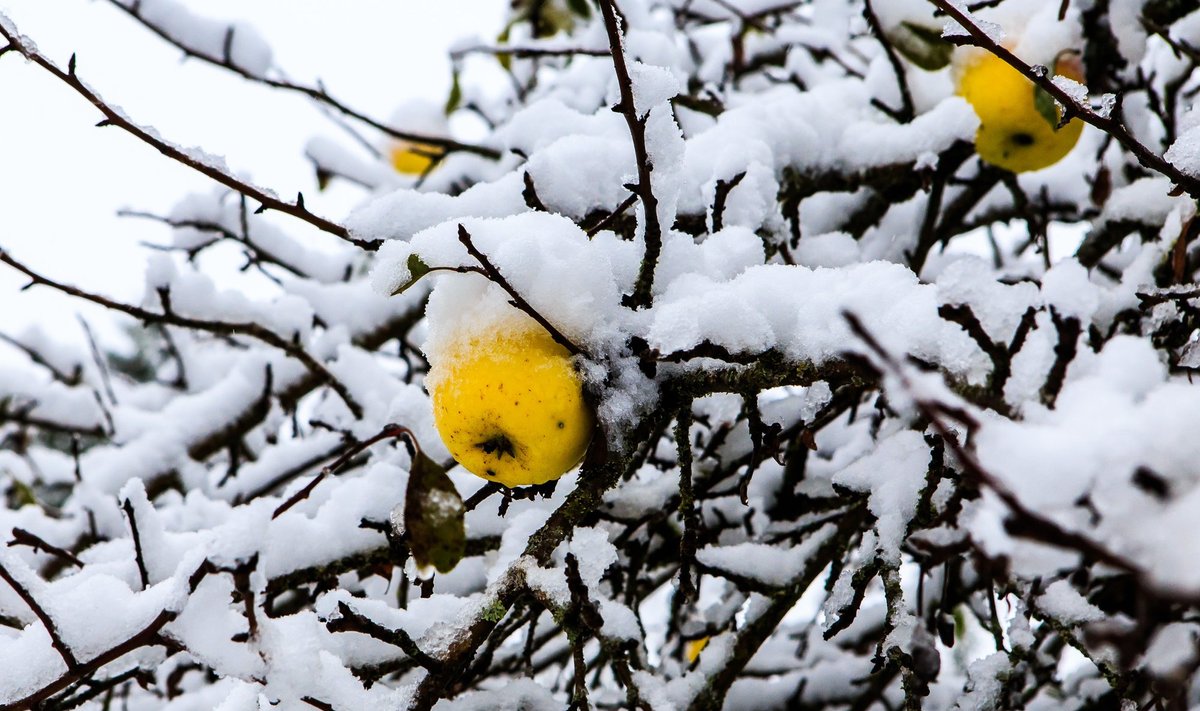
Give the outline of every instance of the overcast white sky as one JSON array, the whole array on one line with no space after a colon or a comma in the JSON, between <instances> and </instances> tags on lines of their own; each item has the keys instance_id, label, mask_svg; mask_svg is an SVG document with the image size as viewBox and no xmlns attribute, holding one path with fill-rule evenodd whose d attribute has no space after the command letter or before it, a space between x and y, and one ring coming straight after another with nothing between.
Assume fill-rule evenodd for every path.
<instances>
[{"instance_id":1,"label":"overcast white sky","mask_svg":"<svg viewBox=\"0 0 1200 711\"><path fill-rule=\"evenodd\" d=\"M123 207L165 213L186 193L211 189L210 180L166 159L118 129L92 127L101 116L85 100L45 72L10 53L0 59L0 246L48 275L134 303L141 297L146 251L139 242L166 243L169 233L159 224L115 216ZM272 91L193 60L182 61L180 53L104 0L0 0L0 10L62 66L75 51L78 74L110 102L122 106L136 122L155 126L168 140L224 156L231 167L283 196L303 191L310 208L337 219L361 196L347 188L318 195L310 164L303 156L304 143L313 135L345 136L303 98ZM386 119L402 99L415 96L443 102L451 80L446 48L461 37L496 35L507 0L354 0L342 3L324 0L194 0L186 3L193 11L215 19L245 19L272 45L276 64L296 80L322 79L335 96L370 115ZM81 336L75 313L83 313L109 341L117 338L110 316L55 295L43 287L18 294L22 281L0 264L0 331L14 334L35 323L62 340L77 341ZM331 238L288 222L288 226L320 243ZM0 359L13 355L0 343Z\"/></svg>"}]
</instances>

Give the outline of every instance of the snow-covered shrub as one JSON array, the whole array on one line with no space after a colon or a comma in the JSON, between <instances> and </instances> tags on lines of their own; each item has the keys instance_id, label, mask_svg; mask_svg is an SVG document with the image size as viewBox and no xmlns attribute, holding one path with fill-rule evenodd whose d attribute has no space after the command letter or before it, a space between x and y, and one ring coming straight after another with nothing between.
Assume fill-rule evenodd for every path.
<instances>
[{"instance_id":1,"label":"snow-covered shrub","mask_svg":"<svg viewBox=\"0 0 1200 711\"><path fill-rule=\"evenodd\" d=\"M215 180L216 191L184 197L163 221L174 252L152 262L142 303L117 303L0 254L35 286L99 303L138 322L135 357L96 359L33 332L2 337L26 359L0 373L0 708L222 709L402 709L1183 708L1200 702L1194 679L1200 660L1200 411L1198 323L1200 124L1189 103L1200 88L1200 11L1174 0L1004 0L968 4L939 0L516 0L496 45L462 44L448 113L488 127L478 142L452 141L427 117L391 123L359 114L320 87L293 83L250 28L201 19L173 0L110 0L165 41L270 90L306 94L353 127L436 159L426 175L398 175L386 151L367 156L352 138L315 138L307 150L321 178L361 185L364 202L347 216L321 215L319 194L288 200L230 173L219 158L179 147L105 101L74 63L56 64L1 16L2 55L23 55L104 112L104 121ZM449 333L521 309L572 345L599 423L585 461L555 485L506 491L453 466L435 428L422 377ZM1017 175L979 161L972 147L979 119L953 86L966 52L997 52L1037 82L1049 105L1090 124L1069 156L1049 168ZM422 511L455 497L410 481L417 444L465 499L466 553L449 574L423 575L413 560ZM243 294L198 269L197 254L233 242L272 283L270 296ZM1044 71L1070 49L1082 51L1086 86Z\"/></svg>"}]
</instances>

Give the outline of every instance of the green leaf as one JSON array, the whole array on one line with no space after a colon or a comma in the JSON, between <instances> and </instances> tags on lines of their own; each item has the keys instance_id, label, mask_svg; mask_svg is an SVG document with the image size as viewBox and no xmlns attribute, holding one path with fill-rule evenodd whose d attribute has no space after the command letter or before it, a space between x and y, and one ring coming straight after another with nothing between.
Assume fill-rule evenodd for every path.
<instances>
[{"instance_id":1,"label":"green leaf","mask_svg":"<svg viewBox=\"0 0 1200 711\"><path fill-rule=\"evenodd\" d=\"M394 290L391 295L398 295L409 289L423 277L432 270L417 254L410 254L406 264L410 276Z\"/></svg>"},{"instance_id":2,"label":"green leaf","mask_svg":"<svg viewBox=\"0 0 1200 711\"><path fill-rule=\"evenodd\" d=\"M588 0L567 0L567 6L573 13L584 19L587 19L591 17L591 8Z\"/></svg>"},{"instance_id":3,"label":"green leaf","mask_svg":"<svg viewBox=\"0 0 1200 711\"><path fill-rule=\"evenodd\" d=\"M10 479L12 487L9 496L9 508L14 510L26 505L37 505L37 499L36 495L31 487L14 477Z\"/></svg>"},{"instance_id":4,"label":"green leaf","mask_svg":"<svg viewBox=\"0 0 1200 711\"><path fill-rule=\"evenodd\" d=\"M462 99L462 91L459 79L459 72L456 68L453 72L451 89L444 108L444 114L448 116L458 109Z\"/></svg>"},{"instance_id":5,"label":"green leaf","mask_svg":"<svg viewBox=\"0 0 1200 711\"><path fill-rule=\"evenodd\" d=\"M1050 125L1053 130L1057 131L1060 117L1057 105L1055 100L1045 89L1035 84L1033 88L1034 94L1034 104L1035 108L1041 117Z\"/></svg>"},{"instance_id":6,"label":"green leaf","mask_svg":"<svg viewBox=\"0 0 1200 711\"><path fill-rule=\"evenodd\" d=\"M442 573L447 573L454 568L465 553L465 508L462 499L444 470L418 450L411 466L404 508L404 527L410 551L419 569L433 568Z\"/></svg>"},{"instance_id":7,"label":"green leaf","mask_svg":"<svg viewBox=\"0 0 1200 711\"><path fill-rule=\"evenodd\" d=\"M501 33L496 36L496 44L502 46L508 43L510 36L511 29L517 20L514 20L507 24ZM511 71L512 57L510 53L498 52L494 55L500 64L506 71Z\"/></svg>"},{"instance_id":8,"label":"green leaf","mask_svg":"<svg viewBox=\"0 0 1200 711\"><path fill-rule=\"evenodd\" d=\"M889 34L889 39L897 51L916 66L928 71L935 71L949 65L954 47L942 38L940 30L912 22L904 21Z\"/></svg>"}]
</instances>

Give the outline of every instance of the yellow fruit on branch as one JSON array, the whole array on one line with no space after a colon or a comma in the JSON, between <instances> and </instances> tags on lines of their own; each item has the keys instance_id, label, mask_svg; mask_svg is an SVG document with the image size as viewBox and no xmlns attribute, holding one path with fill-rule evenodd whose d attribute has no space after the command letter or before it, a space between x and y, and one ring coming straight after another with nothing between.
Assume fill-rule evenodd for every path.
<instances>
[{"instance_id":1,"label":"yellow fruit on branch","mask_svg":"<svg viewBox=\"0 0 1200 711\"><path fill-rule=\"evenodd\" d=\"M980 120L975 142L976 151L983 161L1014 172L1037 170L1054 164L1067 155L1077 142L1083 127L1083 121L1073 119L1059 129L1062 111L1047 93L997 56L984 52L975 52L958 71L957 92L972 105ZM1069 58L1056 62L1055 73L1077 81L1082 78L1077 62Z\"/></svg>"},{"instance_id":2,"label":"yellow fruit on branch","mask_svg":"<svg viewBox=\"0 0 1200 711\"><path fill-rule=\"evenodd\" d=\"M451 455L465 468L479 477L510 487L538 485L558 478L581 462L593 432L594 416L584 396L582 380L567 350L536 323L469 339L439 354L433 361L425 383L432 398L435 424Z\"/></svg>"},{"instance_id":3,"label":"yellow fruit on branch","mask_svg":"<svg viewBox=\"0 0 1200 711\"><path fill-rule=\"evenodd\" d=\"M705 636L700 638L688 641L685 646L685 655L686 659L689 664L694 664L699 657L701 653L707 645L709 641L709 637Z\"/></svg>"},{"instance_id":4,"label":"yellow fruit on branch","mask_svg":"<svg viewBox=\"0 0 1200 711\"><path fill-rule=\"evenodd\" d=\"M423 175L430 170L435 161L442 157L443 151L438 147L426 144L401 141L396 141L390 149L390 156L393 167L397 172L408 175Z\"/></svg>"}]
</instances>

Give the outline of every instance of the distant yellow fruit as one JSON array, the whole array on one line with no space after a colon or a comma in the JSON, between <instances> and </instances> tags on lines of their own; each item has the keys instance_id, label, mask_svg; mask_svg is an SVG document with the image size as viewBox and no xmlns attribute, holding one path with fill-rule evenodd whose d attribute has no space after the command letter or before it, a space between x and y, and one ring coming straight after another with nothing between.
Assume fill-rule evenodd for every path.
<instances>
[{"instance_id":1,"label":"distant yellow fruit","mask_svg":"<svg viewBox=\"0 0 1200 711\"><path fill-rule=\"evenodd\" d=\"M567 350L533 322L528 327L474 339L457 345L433 360L426 382L433 402L435 424L450 453L464 468L480 477L510 487L535 485L559 478L582 460L593 431L594 417L584 397L582 381Z\"/></svg>"},{"instance_id":2,"label":"distant yellow fruit","mask_svg":"<svg viewBox=\"0 0 1200 711\"><path fill-rule=\"evenodd\" d=\"M959 72L957 92L973 106L980 120L975 142L978 155L986 162L1014 172L1037 170L1054 164L1067 155L1077 142L1083 127L1083 121L1073 119L1061 129L1054 128L1062 112L1049 96L1042 91L1041 107L1038 103L1039 88L1001 59L990 53L980 53ZM1069 62L1059 62L1055 72L1078 81L1081 77L1079 71Z\"/></svg>"},{"instance_id":3,"label":"distant yellow fruit","mask_svg":"<svg viewBox=\"0 0 1200 711\"><path fill-rule=\"evenodd\" d=\"M390 150L391 163L397 172L408 175L424 175L430 168L436 159L441 158L442 150L438 147L420 143L405 142L401 141L393 144Z\"/></svg>"},{"instance_id":4,"label":"distant yellow fruit","mask_svg":"<svg viewBox=\"0 0 1200 711\"><path fill-rule=\"evenodd\" d=\"M688 641L685 646L685 656L689 664L693 664L698 658L703 650L707 645L710 637L706 636L694 640Z\"/></svg>"}]
</instances>

